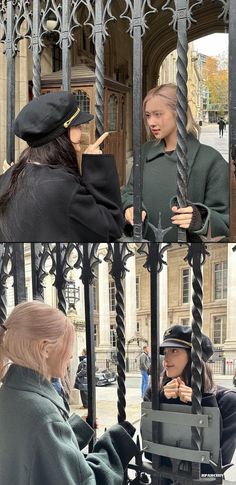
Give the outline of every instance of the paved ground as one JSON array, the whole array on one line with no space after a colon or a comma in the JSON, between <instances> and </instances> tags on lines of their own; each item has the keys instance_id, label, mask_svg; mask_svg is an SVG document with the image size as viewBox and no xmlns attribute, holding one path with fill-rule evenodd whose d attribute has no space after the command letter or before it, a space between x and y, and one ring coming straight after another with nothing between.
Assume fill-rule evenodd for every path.
<instances>
[{"instance_id":1,"label":"paved ground","mask_svg":"<svg viewBox=\"0 0 236 485\"><path fill-rule=\"evenodd\" d=\"M228 145L228 133L229 129L227 124L226 131L225 130L224 133L223 138L219 138L218 125L216 124L204 124L201 129L201 133L200 138L201 143L209 145L213 147L221 153L222 155L226 160L228 163L228 152L229 154Z\"/></svg>"},{"instance_id":2,"label":"paved ground","mask_svg":"<svg viewBox=\"0 0 236 485\"><path fill-rule=\"evenodd\" d=\"M114 384L108 387L101 387L96 388L97 410L97 416L99 428L97 433L99 437L103 433L104 429L109 427L117 422L117 385ZM130 374L127 375L126 382L126 407L127 419L134 424L139 433L140 415L140 406L141 402L140 391L140 386L141 380L139 374ZM223 485L236 484L236 452L233 461L235 465L226 472L226 479ZM233 388L232 383L232 376L216 375L215 379L217 383L229 388ZM73 412L75 412L82 416L86 414L86 410L81 409L77 406L71 406Z\"/></svg>"}]
</instances>

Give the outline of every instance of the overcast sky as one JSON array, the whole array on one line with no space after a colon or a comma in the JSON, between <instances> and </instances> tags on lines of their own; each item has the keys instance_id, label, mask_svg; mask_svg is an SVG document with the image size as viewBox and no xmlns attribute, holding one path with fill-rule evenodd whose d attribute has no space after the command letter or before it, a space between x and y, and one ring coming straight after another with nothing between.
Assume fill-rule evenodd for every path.
<instances>
[{"instance_id":1,"label":"overcast sky","mask_svg":"<svg viewBox=\"0 0 236 485\"><path fill-rule=\"evenodd\" d=\"M212 34L194 41L194 48L200 53L210 56L216 56L221 53L228 50L228 34Z\"/></svg>"}]
</instances>

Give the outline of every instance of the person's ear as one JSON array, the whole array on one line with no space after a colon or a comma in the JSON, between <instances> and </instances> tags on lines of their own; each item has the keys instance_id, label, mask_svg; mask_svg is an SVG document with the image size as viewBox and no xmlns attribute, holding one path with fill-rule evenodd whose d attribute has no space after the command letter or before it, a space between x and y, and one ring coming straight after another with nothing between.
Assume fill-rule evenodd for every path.
<instances>
[{"instance_id":1,"label":"person's ear","mask_svg":"<svg viewBox=\"0 0 236 485\"><path fill-rule=\"evenodd\" d=\"M49 357L52 344L48 341L46 340L42 340L39 345L39 349L41 354L44 355L44 356L47 360Z\"/></svg>"}]
</instances>

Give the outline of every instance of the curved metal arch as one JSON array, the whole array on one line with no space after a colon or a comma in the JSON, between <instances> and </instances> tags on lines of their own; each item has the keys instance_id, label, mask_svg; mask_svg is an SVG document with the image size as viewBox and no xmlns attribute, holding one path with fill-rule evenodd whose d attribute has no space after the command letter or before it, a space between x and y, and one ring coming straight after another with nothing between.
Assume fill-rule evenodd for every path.
<instances>
[{"instance_id":1,"label":"curved metal arch","mask_svg":"<svg viewBox=\"0 0 236 485\"><path fill-rule=\"evenodd\" d=\"M166 29L170 15L169 11L164 11L160 13L160 22L156 25L152 16L150 20L149 29L144 38L144 43L143 47L144 51L144 58L146 61L146 65L150 65L153 67L153 71L158 74L160 67L166 56L172 52L176 47L176 36L175 32L172 28ZM221 15L220 4L216 2L214 5L212 2L213 0L204 0L204 4L200 5L200 7L196 9L195 16L197 22L192 24L188 32L188 42L191 42L203 36L217 32L225 33L225 24ZM159 46L158 39L162 38L161 46ZM155 76L150 87L152 87L156 80Z\"/></svg>"}]
</instances>

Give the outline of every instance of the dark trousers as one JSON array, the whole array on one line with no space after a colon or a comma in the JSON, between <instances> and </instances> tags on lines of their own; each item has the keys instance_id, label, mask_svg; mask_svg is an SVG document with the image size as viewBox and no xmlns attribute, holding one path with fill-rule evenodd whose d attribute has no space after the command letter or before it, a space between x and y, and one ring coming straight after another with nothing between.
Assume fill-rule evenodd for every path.
<instances>
[{"instance_id":1,"label":"dark trousers","mask_svg":"<svg viewBox=\"0 0 236 485\"><path fill-rule=\"evenodd\" d=\"M82 403L84 408L87 408L88 406L88 392L83 390L80 390L80 392Z\"/></svg>"}]
</instances>

